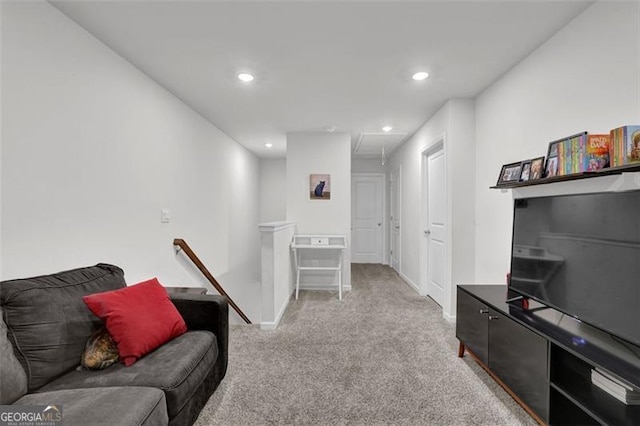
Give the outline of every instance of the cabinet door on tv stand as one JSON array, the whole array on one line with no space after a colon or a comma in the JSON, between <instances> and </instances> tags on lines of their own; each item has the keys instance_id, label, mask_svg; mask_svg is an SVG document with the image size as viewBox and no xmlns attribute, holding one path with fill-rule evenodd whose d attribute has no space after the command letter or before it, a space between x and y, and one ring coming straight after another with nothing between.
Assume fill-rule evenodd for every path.
<instances>
[{"instance_id":1,"label":"cabinet door on tv stand","mask_svg":"<svg viewBox=\"0 0 640 426\"><path fill-rule=\"evenodd\" d=\"M543 420L548 421L549 392L548 375L548 341L544 338L512 320L490 308L489 315L489 367L519 398L539 415Z\"/></svg>"},{"instance_id":2,"label":"cabinet door on tv stand","mask_svg":"<svg viewBox=\"0 0 640 426\"><path fill-rule=\"evenodd\" d=\"M458 290L457 301L456 337L487 366L488 362L488 325L487 318L489 311L488 306L481 302L464 291Z\"/></svg>"}]
</instances>

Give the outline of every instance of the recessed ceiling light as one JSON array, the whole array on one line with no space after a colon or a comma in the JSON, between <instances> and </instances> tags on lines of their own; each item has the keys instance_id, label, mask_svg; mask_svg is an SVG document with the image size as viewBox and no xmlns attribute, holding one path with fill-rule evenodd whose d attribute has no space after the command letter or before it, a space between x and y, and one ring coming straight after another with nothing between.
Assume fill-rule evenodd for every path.
<instances>
[{"instance_id":1,"label":"recessed ceiling light","mask_svg":"<svg viewBox=\"0 0 640 426\"><path fill-rule=\"evenodd\" d=\"M266 144L265 142L265 147L270 148L274 147L273 146L273 144L269 142L267 142Z\"/></svg>"},{"instance_id":2,"label":"recessed ceiling light","mask_svg":"<svg viewBox=\"0 0 640 426\"><path fill-rule=\"evenodd\" d=\"M393 128L390 126L384 126L382 129L383 131L388 132L392 130Z\"/></svg>"},{"instance_id":3,"label":"recessed ceiling light","mask_svg":"<svg viewBox=\"0 0 640 426\"><path fill-rule=\"evenodd\" d=\"M421 71L419 72L417 72L412 75L412 78L417 81L421 81L424 80L429 77L429 74L427 72Z\"/></svg>"},{"instance_id":4,"label":"recessed ceiling light","mask_svg":"<svg viewBox=\"0 0 640 426\"><path fill-rule=\"evenodd\" d=\"M241 81L246 82L250 82L254 80L254 76L252 74L246 73L241 73L237 76Z\"/></svg>"}]
</instances>

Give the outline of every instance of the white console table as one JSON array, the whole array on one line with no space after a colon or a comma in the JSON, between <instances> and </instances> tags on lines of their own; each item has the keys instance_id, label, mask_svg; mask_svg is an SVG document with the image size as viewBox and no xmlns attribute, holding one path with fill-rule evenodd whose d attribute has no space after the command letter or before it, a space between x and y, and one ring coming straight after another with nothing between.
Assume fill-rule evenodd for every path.
<instances>
[{"instance_id":1,"label":"white console table","mask_svg":"<svg viewBox=\"0 0 640 426\"><path fill-rule=\"evenodd\" d=\"M342 272L344 253L347 247L346 236L342 235L294 235L291 245L294 257L294 265L296 272L296 300L298 297L301 271L333 271L337 272L338 280L339 300L342 300ZM337 261L331 265L303 265L304 260L313 260L313 253L319 250L333 250L338 251ZM305 256L301 255L304 251Z\"/></svg>"}]
</instances>

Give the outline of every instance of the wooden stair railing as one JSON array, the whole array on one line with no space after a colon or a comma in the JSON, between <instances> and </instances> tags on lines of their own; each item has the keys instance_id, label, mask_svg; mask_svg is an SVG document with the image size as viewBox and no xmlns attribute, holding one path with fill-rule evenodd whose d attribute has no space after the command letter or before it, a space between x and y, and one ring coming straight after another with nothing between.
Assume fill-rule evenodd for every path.
<instances>
[{"instance_id":1,"label":"wooden stair railing","mask_svg":"<svg viewBox=\"0 0 640 426\"><path fill-rule=\"evenodd\" d=\"M174 239L173 245L179 247L215 288L219 293L227 298L230 305L247 324L251 324L251 322L243 312L235 303L218 282L208 270L189 246L183 239Z\"/></svg>"}]
</instances>

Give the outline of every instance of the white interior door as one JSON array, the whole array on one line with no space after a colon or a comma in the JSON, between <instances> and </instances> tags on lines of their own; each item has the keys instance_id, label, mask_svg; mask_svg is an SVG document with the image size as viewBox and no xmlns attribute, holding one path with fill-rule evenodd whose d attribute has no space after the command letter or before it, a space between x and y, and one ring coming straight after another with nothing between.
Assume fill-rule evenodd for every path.
<instances>
[{"instance_id":1,"label":"white interior door","mask_svg":"<svg viewBox=\"0 0 640 426\"><path fill-rule=\"evenodd\" d=\"M426 248L426 293L441 306L445 306L447 292L446 273L447 224L447 212L444 150L441 146L438 150L431 152L426 155L426 196L426 204L425 208L426 216L424 234Z\"/></svg>"},{"instance_id":2,"label":"white interior door","mask_svg":"<svg viewBox=\"0 0 640 426\"><path fill-rule=\"evenodd\" d=\"M401 198L400 190L401 186L401 170L399 166L391 173L390 194L390 261L391 267L399 273L400 273L400 238Z\"/></svg>"},{"instance_id":3,"label":"white interior door","mask_svg":"<svg viewBox=\"0 0 640 426\"><path fill-rule=\"evenodd\" d=\"M352 263L382 263L383 251L383 202L384 180L383 175L373 176L361 176L353 175L352 180L352 222L351 259Z\"/></svg>"}]
</instances>

